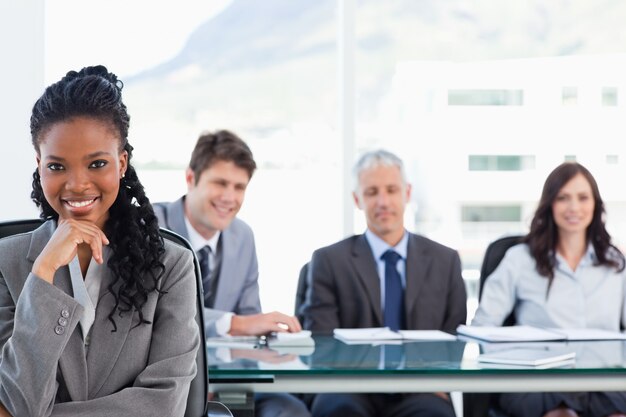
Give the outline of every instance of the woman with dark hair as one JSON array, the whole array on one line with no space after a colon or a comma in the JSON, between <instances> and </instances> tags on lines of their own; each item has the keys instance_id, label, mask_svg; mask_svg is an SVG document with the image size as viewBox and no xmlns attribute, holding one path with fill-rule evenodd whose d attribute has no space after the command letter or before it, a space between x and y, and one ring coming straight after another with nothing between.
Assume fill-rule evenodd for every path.
<instances>
[{"instance_id":1,"label":"woman with dark hair","mask_svg":"<svg viewBox=\"0 0 626 417\"><path fill-rule=\"evenodd\" d=\"M499 326L513 310L517 324L549 328L591 328L618 331L626 321L625 299L626 289L625 257L612 243L604 222L604 205L595 180L588 170L578 163L562 163L546 179L538 207L532 220L529 234L523 239L523 243L509 249L499 266L486 281L479 307L472 324ZM626 409L626 393L618 392L596 393L538 393L500 394L500 405L510 416L622 416Z\"/></svg>"},{"instance_id":2,"label":"woman with dark hair","mask_svg":"<svg viewBox=\"0 0 626 417\"><path fill-rule=\"evenodd\" d=\"M58 82L48 87L34 105L31 118L31 133L37 164L33 177L32 199L40 208L43 225L34 231L0 240L0 401L9 414L15 416L183 416L190 383L196 373L195 358L200 342L198 328L194 319L196 300L192 254L161 238L156 217L131 162L133 148L128 141L129 116L121 97L122 83L102 65L70 72Z\"/></svg>"}]
</instances>

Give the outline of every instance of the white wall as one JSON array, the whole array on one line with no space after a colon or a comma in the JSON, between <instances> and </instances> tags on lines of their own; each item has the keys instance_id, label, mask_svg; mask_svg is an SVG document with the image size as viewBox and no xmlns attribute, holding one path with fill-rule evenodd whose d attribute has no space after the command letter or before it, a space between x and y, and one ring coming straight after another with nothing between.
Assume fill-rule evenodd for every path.
<instances>
[{"instance_id":1,"label":"white wall","mask_svg":"<svg viewBox=\"0 0 626 417\"><path fill-rule=\"evenodd\" d=\"M0 65L0 80L2 87L0 95L0 125L2 129L2 136L0 140L0 187L2 199L0 206L0 220L36 217L38 213L30 198L31 176L35 166L34 152L30 142L29 119L32 106L37 97L41 94L44 80L44 0L1 0L0 5L0 53L2 65Z\"/></svg>"}]
</instances>

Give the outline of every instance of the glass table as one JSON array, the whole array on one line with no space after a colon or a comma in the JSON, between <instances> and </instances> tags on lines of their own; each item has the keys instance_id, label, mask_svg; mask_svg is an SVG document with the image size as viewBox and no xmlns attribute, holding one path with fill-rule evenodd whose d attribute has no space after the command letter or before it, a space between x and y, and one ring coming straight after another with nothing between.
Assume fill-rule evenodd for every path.
<instances>
[{"instance_id":1,"label":"glass table","mask_svg":"<svg viewBox=\"0 0 626 417\"><path fill-rule=\"evenodd\" d=\"M420 392L452 391L473 392L560 391L626 391L626 341L565 342L534 344L524 344L540 349L565 348L576 352L576 359L573 365L559 368L545 369L482 366L476 359L481 351L506 348L504 344L481 345L466 341L407 342L395 345L347 344L327 335L314 335L315 348L307 348L208 348L210 390L214 392L283 392L306 393L335 392ZM231 357L226 361L220 360L225 357Z\"/></svg>"}]
</instances>

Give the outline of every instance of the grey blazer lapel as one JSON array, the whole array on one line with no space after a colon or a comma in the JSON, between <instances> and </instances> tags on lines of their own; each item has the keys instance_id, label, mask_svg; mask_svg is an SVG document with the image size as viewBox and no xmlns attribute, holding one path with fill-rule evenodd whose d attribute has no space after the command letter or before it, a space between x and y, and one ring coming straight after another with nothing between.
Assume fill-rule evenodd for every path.
<instances>
[{"instance_id":1,"label":"grey blazer lapel","mask_svg":"<svg viewBox=\"0 0 626 417\"><path fill-rule=\"evenodd\" d=\"M76 326L64 350L59 359L59 364L68 393L73 401L83 401L87 400L87 388L84 383L87 379L87 366L83 341L79 333L78 326ZM33 263L42 251L56 229L56 223L53 221L48 221L42 226L34 231L32 237L27 259ZM64 266L56 271L54 278L54 285L71 296L73 296L68 266ZM75 358L83 358L78 360Z\"/></svg>"},{"instance_id":2,"label":"grey blazer lapel","mask_svg":"<svg viewBox=\"0 0 626 417\"><path fill-rule=\"evenodd\" d=\"M173 202L166 207L168 228L173 231L184 237L185 239L189 239L187 228L185 223L184 196L174 202Z\"/></svg>"},{"instance_id":3,"label":"grey blazer lapel","mask_svg":"<svg viewBox=\"0 0 626 417\"><path fill-rule=\"evenodd\" d=\"M366 239L365 235L360 235L355 240L352 252L352 263L357 273L358 279L360 279L364 286L368 295L369 300L379 325L383 324L383 318L381 306L381 300L380 279L377 272L377 265L372 255L371 249ZM346 277L338 277L341 279Z\"/></svg>"},{"instance_id":4,"label":"grey blazer lapel","mask_svg":"<svg viewBox=\"0 0 626 417\"><path fill-rule=\"evenodd\" d=\"M408 243L406 269L406 280L405 303L407 324L410 329L414 327L413 319L415 315L413 312L416 307L415 304L420 290L423 285L432 261L432 257L428 255L427 250L420 244L417 236L410 233Z\"/></svg>"},{"instance_id":5,"label":"grey blazer lapel","mask_svg":"<svg viewBox=\"0 0 626 417\"><path fill-rule=\"evenodd\" d=\"M97 349L97 354L90 354L95 350L89 350L87 357L87 365L89 370L88 381L88 392L89 398L94 398L107 379L117 360L131 328L132 320L136 313L132 310L121 315L116 311L113 317L118 328L113 332L113 324L109 321L108 316L115 304L115 298L108 287L114 281L110 269L106 267L102 280L99 299L94 323L91 331L90 342L91 346L106 346L106 348ZM114 287L115 292L120 287L118 282Z\"/></svg>"}]
</instances>

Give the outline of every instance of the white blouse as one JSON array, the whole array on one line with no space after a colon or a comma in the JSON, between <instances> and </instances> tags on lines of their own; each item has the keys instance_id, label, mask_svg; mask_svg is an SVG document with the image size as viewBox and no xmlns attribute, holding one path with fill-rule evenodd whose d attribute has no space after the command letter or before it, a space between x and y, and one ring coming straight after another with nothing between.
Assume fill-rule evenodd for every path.
<instances>
[{"instance_id":1,"label":"white blouse","mask_svg":"<svg viewBox=\"0 0 626 417\"><path fill-rule=\"evenodd\" d=\"M510 312L514 310L517 324L541 327L572 328L592 328L619 331L621 323L626 323L626 272L617 272L613 267L594 265L595 253L591 244L574 272L565 261L557 252L553 283L548 294L548 278L537 273L535 260L531 257L527 244L519 244L508 250L499 266L486 280L480 303L472 324L496 326L501 325Z\"/></svg>"}]
</instances>

